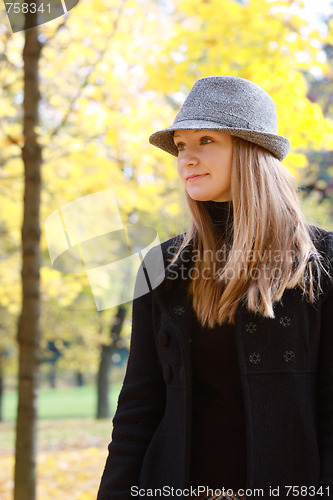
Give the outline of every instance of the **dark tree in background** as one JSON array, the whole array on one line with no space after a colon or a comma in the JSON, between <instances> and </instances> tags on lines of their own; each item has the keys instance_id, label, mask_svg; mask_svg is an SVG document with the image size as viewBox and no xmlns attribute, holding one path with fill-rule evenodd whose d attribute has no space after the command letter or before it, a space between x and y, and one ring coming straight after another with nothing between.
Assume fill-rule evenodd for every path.
<instances>
[{"instance_id":1,"label":"dark tree in background","mask_svg":"<svg viewBox=\"0 0 333 500\"><path fill-rule=\"evenodd\" d=\"M41 52L41 46L38 40L38 28L32 28L25 31L25 43L23 51L24 73L23 130L24 138L24 145L22 149L22 157L24 165L24 200L22 234L22 307L18 325L17 337L19 350L18 406L16 429L14 500L36 500L36 458L37 436L38 388L40 333L40 201L42 152L36 131L39 121L39 63ZM35 24L33 17L37 14L29 13L26 16L26 25Z\"/></svg>"},{"instance_id":2,"label":"dark tree in background","mask_svg":"<svg viewBox=\"0 0 333 500\"><path fill-rule=\"evenodd\" d=\"M302 184L308 193L315 192L319 193L319 201L327 200L329 208L329 216L333 219L333 151L308 151L307 154L309 161L309 167L304 176ZM333 120L333 45L329 44L324 44L323 49L326 55L329 71L321 78L315 77L307 72L306 76L309 86L308 98L313 102L319 104L323 111L324 116ZM325 21L329 24L331 16Z\"/></svg>"},{"instance_id":3,"label":"dark tree in background","mask_svg":"<svg viewBox=\"0 0 333 500\"><path fill-rule=\"evenodd\" d=\"M111 414L110 410L109 393L109 377L112 360L112 356L117 349L117 345L126 315L127 309L122 305L120 305L110 328L110 342L101 346L100 361L97 378L97 387L98 397L96 418L98 419L109 418Z\"/></svg>"}]
</instances>

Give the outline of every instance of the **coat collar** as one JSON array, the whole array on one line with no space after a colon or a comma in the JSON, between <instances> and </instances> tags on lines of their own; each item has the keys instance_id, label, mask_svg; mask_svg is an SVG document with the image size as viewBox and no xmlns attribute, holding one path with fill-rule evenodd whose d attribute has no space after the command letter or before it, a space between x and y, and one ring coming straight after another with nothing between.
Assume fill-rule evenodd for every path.
<instances>
[{"instance_id":1,"label":"coat collar","mask_svg":"<svg viewBox=\"0 0 333 500\"><path fill-rule=\"evenodd\" d=\"M191 239L179 254L175 262L171 266L170 263L174 254L168 250L171 248L177 248L173 244L169 245L166 249L166 258L167 264L165 270L165 279L169 279L171 273L178 272L182 265L182 264L189 268L189 264L191 259L189 258L191 254L191 248L193 244L194 239L192 237ZM175 244L176 240L174 237L171 241ZM186 233L182 236L185 237Z\"/></svg>"}]
</instances>

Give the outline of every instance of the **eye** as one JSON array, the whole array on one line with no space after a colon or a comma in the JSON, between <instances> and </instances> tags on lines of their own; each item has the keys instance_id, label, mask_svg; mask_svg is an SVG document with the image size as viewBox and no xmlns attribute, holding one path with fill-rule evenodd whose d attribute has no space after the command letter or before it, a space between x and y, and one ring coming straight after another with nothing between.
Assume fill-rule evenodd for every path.
<instances>
[{"instance_id":1,"label":"eye","mask_svg":"<svg viewBox=\"0 0 333 500\"><path fill-rule=\"evenodd\" d=\"M202 137L201 140L202 143L207 144L211 142L213 142L213 140L211 138L207 137Z\"/></svg>"},{"instance_id":2,"label":"eye","mask_svg":"<svg viewBox=\"0 0 333 500\"><path fill-rule=\"evenodd\" d=\"M177 147L178 151L180 151L184 150L185 146L185 144L181 142L180 142L176 144L176 149Z\"/></svg>"}]
</instances>

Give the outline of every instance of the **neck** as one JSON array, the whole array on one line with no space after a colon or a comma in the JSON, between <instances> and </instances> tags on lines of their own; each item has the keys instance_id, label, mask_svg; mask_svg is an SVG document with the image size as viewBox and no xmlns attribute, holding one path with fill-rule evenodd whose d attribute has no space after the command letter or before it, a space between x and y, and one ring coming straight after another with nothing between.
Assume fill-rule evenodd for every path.
<instances>
[{"instance_id":1,"label":"neck","mask_svg":"<svg viewBox=\"0 0 333 500\"><path fill-rule=\"evenodd\" d=\"M226 230L230 230L232 228L233 218L233 205L231 200L223 202L211 201L205 201L204 204L206 207L214 225L216 225L221 232L225 233Z\"/></svg>"}]
</instances>

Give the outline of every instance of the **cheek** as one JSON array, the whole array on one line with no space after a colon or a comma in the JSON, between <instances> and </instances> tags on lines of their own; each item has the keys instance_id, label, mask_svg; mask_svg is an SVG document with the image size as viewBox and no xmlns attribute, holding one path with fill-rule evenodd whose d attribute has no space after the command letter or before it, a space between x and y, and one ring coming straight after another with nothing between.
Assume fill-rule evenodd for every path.
<instances>
[{"instance_id":1,"label":"cheek","mask_svg":"<svg viewBox=\"0 0 333 500\"><path fill-rule=\"evenodd\" d=\"M224 172L229 176L231 176L232 160L232 152L229 152L225 154L223 158L223 162L222 163Z\"/></svg>"},{"instance_id":2,"label":"cheek","mask_svg":"<svg viewBox=\"0 0 333 500\"><path fill-rule=\"evenodd\" d=\"M180 165L180 163L178 160L177 164L177 168L178 174L180 179L184 182L183 178L183 174L182 169Z\"/></svg>"}]
</instances>

